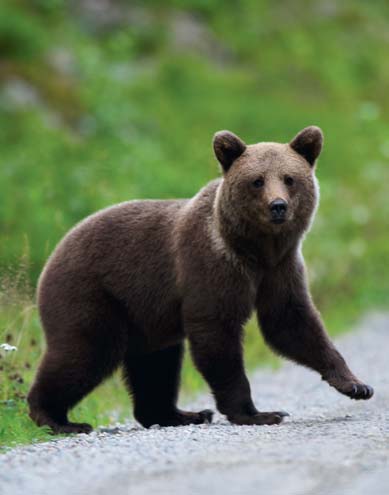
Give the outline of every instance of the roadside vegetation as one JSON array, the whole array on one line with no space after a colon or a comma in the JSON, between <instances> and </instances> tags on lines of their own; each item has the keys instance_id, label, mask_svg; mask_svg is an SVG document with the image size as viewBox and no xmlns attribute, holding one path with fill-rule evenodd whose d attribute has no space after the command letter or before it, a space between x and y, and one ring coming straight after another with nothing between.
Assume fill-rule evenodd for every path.
<instances>
[{"instance_id":1,"label":"roadside vegetation","mask_svg":"<svg viewBox=\"0 0 389 495\"><path fill-rule=\"evenodd\" d=\"M387 307L389 296L389 206L388 195L389 171L389 41L388 37L389 9L387 2L270 1L178 0L138 2L106 1L101 11L93 7L94 2L51 0L4 0L0 6L0 341L18 350L0 349L0 447L50 438L47 432L34 426L27 416L25 397L44 345L34 300L34 287L45 260L63 234L80 219L102 207L127 199L189 197L219 172L210 145L214 131L228 128L250 143L264 140L287 141L306 125L317 124L324 130L326 143L317 171L321 186L321 203L315 224L304 245L314 297L332 334L347 329L360 314L371 308ZM128 418L131 403L117 374L77 406L72 416L97 426ZM265 364L276 366L278 362L263 345L254 320L248 324L246 343L247 367ZM205 385L187 358L183 375L184 393L192 394Z\"/></svg>"}]
</instances>

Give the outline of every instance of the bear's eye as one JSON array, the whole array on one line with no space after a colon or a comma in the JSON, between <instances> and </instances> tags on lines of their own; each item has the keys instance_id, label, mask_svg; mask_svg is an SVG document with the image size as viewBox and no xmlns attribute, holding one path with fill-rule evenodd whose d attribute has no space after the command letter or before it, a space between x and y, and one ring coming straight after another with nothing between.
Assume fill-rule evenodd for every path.
<instances>
[{"instance_id":1,"label":"bear's eye","mask_svg":"<svg viewBox=\"0 0 389 495\"><path fill-rule=\"evenodd\" d=\"M289 176L285 176L284 181L287 186L292 186L294 184L294 180L293 178Z\"/></svg>"},{"instance_id":2,"label":"bear's eye","mask_svg":"<svg viewBox=\"0 0 389 495\"><path fill-rule=\"evenodd\" d=\"M256 189L261 188L264 184L264 180L263 178L259 178L255 180L252 184Z\"/></svg>"}]
</instances>

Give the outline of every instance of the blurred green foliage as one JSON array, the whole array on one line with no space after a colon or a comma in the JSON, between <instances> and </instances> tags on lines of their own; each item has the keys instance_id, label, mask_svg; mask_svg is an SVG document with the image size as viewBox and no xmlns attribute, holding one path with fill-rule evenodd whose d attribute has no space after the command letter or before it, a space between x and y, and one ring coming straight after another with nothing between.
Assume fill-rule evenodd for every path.
<instances>
[{"instance_id":1,"label":"blurred green foliage","mask_svg":"<svg viewBox=\"0 0 389 495\"><path fill-rule=\"evenodd\" d=\"M318 168L322 196L317 218L304 246L315 299L331 328L339 331L366 308L387 306L389 297L389 204L388 197L389 167L389 37L389 4L385 1L328 1L213 0L121 1L3 0L0 5L0 270L3 297L0 312L0 343L9 334L20 341L19 357L13 358L20 368L29 354L33 369L39 353L29 345L31 337L42 343L35 307L23 327L20 319L33 302L30 295L26 304L22 289L14 290L21 268L33 286L45 261L55 244L74 223L103 206L133 198L190 197L219 172L210 145L213 132L227 127L249 142L290 140L301 128L313 123L322 127L327 140ZM108 387L82 403L83 415L93 414L96 422L109 420L101 413L109 397ZM248 364L259 363L262 349L253 330L248 332ZM184 379L188 390L197 387L200 379L187 365ZM3 372L2 401L13 400ZM26 383L33 373L25 370Z\"/></svg>"}]
</instances>

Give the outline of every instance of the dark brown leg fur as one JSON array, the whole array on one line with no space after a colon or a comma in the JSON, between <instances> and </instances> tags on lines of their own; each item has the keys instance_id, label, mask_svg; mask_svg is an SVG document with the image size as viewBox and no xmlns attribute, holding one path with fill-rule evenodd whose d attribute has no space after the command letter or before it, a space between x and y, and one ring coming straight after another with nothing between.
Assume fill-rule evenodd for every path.
<instances>
[{"instance_id":1,"label":"dark brown leg fur","mask_svg":"<svg viewBox=\"0 0 389 495\"><path fill-rule=\"evenodd\" d=\"M125 377L128 387L134 398L134 416L143 426L148 427L156 423L162 426L177 426L191 424L201 424L212 420L212 411L206 410L196 413L179 410L176 405L178 396L179 379L184 345L180 344L169 348L140 356L128 355L125 360Z\"/></svg>"},{"instance_id":2,"label":"dark brown leg fur","mask_svg":"<svg viewBox=\"0 0 389 495\"><path fill-rule=\"evenodd\" d=\"M119 360L112 359L112 356L105 356L92 353L96 350L89 349L87 354L74 357L75 349L71 355L65 353L60 354L48 351L45 356L40 367L34 384L27 398L30 406L30 416L39 426L48 425L54 433L89 433L93 428L88 424L80 424L68 422L67 412L99 384L103 379L111 374L115 367L119 364Z\"/></svg>"},{"instance_id":3,"label":"dark brown leg fur","mask_svg":"<svg viewBox=\"0 0 389 495\"><path fill-rule=\"evenodd\" d=\"M266 341L276 351L286 357L313 369L321 374L322 378L341 393L353 399L369 399L373 394L373 388L359 381L348 367L344 359L326 335L318 317L309 307L303 310L301 306L288 305L277 311L260 317L261 327Z\"/></svg>"},{"instance_id":4,"label":"dark brown leg fur","mask_svg":"<svg viewBox=\"0 0 389 495\"><path fill-rule=\"evenodd\" d=\"M282 411L266 412L258 412L251 398L250 386L244 370L241 337L242 330L236 325L229 323L214 322L194 323L187 322L185 328L190 340L192 354L196 365L208 383L213 393L219 411L226 416L232 423L242 425L250 425L279 424L288 414Z\"/></svg>"},{"instance_id":5,"label":"dark brown leg fur","mask_svg":"<svg viewBox=\"0 0 389 495\"><path fill-rule=\"evenodd\" d=\"M37 425L41 426L48 425L54 433L89 433L93 428L88 424L69 423L67 416L68 411L97 386L104 379L110 375L121 362L126 343L123 325L120 312L108 300L104 299L94 308L89 308L88 322L69 313L69 321L66 326L63 321L60 329L57 328L56 321L43 313L43 323L47 336L48 348L40 366L34 383L28 396L28 401L30 408L30 416ZM85 306L89 303L85 300Z\"/></svg>"},{"instance_id":6,"label":"dark brown leg fur","mask_svg":"<svg viewBox=\"0 0 389 495\"><path fill-rule=\"evenodd\" d=\"M318 372L322 378L341 393L353 399L370 399L374 392L373 388L363 383L351 372L344 359L329 338L318 313L310 299L304 276L304 270L298 259L294 263L286 262L279 273L274 273L263 281L257 304L259 322L265 339L270 346L278 353ZM288 277L284 277L284 273L288 273Z\"/></svg>"}]
</instances>

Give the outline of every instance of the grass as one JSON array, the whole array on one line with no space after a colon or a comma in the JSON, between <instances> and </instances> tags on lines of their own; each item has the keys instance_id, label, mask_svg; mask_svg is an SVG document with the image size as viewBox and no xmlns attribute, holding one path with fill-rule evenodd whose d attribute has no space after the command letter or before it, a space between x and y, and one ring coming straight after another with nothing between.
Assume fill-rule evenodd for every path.
<instances>
[{"instance_id":1,"label":"grass","mask_svg":"<svg viewBox=\"0 0 389 495\"><path fill-rule=\"evenodd\" d=\"M0 357L0 445L14 445L48 438L47 433L35 427L28 419L24 399L44 345L33 297L37 276L56 243L73 224L99 208L131 198L189 197L218 173L209 142L214 131L228 127L250 143L263 140L286 141L309 123L323 127L326 144L317 171L321 186L321 203L315 224L304 245L314 298L332 335L348 327L369 308L387 308L389 301L389 257L387 185L389 181L389 77L388 40L389 8L387 2L344 1L329 8L325 3L298 0L294 3L242 0L238 7L225 1L179 0L140 2L137 6L137 22L106 24L91 14L72 11L69 3L58 0L4 0L0 6L0 186L1 206L0 253L0 343L8 341L18 347L17 352ZM115 376L76 407L73 416L96 425L126 418L131 405L119 376ZM277 363L261 342L254 322L249 322L245 349L248 367ZM194 393L204 383L186 360L182 383L186 395ZM182 32L199 34L191 38L176 38Z\"/></svg>"}]
</instances>

